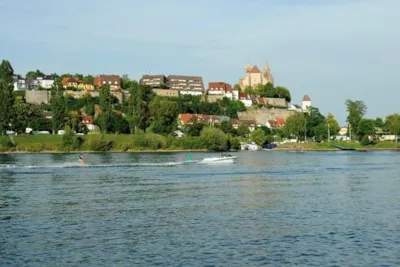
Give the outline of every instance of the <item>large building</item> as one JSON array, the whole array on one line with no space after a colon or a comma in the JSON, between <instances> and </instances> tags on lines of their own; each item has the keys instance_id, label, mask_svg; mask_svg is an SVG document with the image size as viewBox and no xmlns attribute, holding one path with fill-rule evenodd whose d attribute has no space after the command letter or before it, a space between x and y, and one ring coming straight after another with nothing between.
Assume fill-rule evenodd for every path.
<instances>
[{"instance_id":1,"label":"large building","mask_svg":"<svg viewBox=\"0 0 400 267\"><path fill-rule=\"evenodd\" d=\"M239 85L242 90L243 90L247 87L254 87L260 84L263 85L270 83L270 84L274 84L274 80L270 70L269 64L265 63L264 68L262 72L260 70L256 65L252 66L248 64L245 70L245 77L240 79L239 80Z\"/></svg>"},{"instance_id":2,"label":"large building","mask_svg":"<svg viewBox=\"0 0 400 267\"><path fill-rule=\"evenodd\" d=\"M179 90L180 94L183 95L202 95L204 92L204 87L203 80L201 76L196 76L174 75L169 75L167 78L167 87L171 89Z\"/></svg>"},{"instance_id":3,"label":"large building","mask_svg":"<svg viewBox=\"0 0 400 267\"><path fill-rule=\"evenodd\" d=\"M121 88L121 83L120 76L116 75L100 75L94 78L94 86L96 86L99 88L100 88L104 85L109 85L111 90L116 90Z\"/></svg>"},{"instance_id":4,"label":"large building","mask_svg":"<svg viewBox=\"0 0 400 267\"><path fill-rule=\"evenodd\" d=\"M153 88L160 88L162 89L167 87L167 78L164 76L166 75L143 75L139 82L142 84L147 85Z\"/></svg>"},{"instance_id":5,"label":"large building","mask_svg":"<svg viewBox=\"0 0 400 267\"><path fill-rule=\"evenodd\" d=\"M222 97L226 97L232 100L238 100L238 98L239 90L233 88L230 84L223 82L209 82L209 84L207 92L208 95L221 95Z\"/></svg>"}]
</instances>

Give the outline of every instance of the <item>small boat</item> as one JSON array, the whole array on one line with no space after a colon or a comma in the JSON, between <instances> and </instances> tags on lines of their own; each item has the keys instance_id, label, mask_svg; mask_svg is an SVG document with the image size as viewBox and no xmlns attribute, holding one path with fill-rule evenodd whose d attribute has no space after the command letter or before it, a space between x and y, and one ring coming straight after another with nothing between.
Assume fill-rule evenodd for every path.
<instances>
[{"instance_id":1,"label":"small boat","mask_svg":"<svg viewBox=\"0 0 400 267\"><path fill-rule=\"evenodd\" d=\"M233 156L229 154L223 154L219 157L215 157L205 158L201 161L204 163L234 163L238 156Z\"/></svg>"}]
</instances>

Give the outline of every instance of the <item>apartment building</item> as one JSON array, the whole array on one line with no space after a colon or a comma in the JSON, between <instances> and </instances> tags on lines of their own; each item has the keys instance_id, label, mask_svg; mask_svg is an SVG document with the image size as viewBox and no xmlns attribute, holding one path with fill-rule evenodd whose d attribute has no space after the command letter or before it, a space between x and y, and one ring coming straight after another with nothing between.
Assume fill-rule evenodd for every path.
<instances>
[{"instance_id":1,"label":"apartment building","mask_svg":"<svg viewBox=\"0 0 400 267\"><path fill-rule=\"evenodd\" d=\"M149 86L153 88L160 88L162 89L167 87L167 79L165 75L143 75L140 81L141 84Z\"/></svg>"}]
</instances>

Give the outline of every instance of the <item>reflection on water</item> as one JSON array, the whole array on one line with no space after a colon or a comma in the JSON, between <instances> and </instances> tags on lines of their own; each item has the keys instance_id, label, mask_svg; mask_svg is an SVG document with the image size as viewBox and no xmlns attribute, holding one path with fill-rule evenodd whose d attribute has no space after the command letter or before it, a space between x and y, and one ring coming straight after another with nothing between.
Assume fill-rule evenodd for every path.
<instances>
[{"instance_id":1,"label":"reflection on water","mask_svg":"<svg viewBox=\"0 0 400 267\"><path fill-rule=\"evenodd\" d=\"M305 152L301 153L279 152L242 152L237 164L214 165L198 164L184 165L188 153L101 153L85 154L85 166L78 165L78 154L0 155L0 266L214 266L282 266L293 265L316 266L399 266L400 197L398 193L400 186L400 154L393 152L354 153L350 152ZM211 153L192 153L193 161L208 157Z\"/></svg>"}]
</instances>

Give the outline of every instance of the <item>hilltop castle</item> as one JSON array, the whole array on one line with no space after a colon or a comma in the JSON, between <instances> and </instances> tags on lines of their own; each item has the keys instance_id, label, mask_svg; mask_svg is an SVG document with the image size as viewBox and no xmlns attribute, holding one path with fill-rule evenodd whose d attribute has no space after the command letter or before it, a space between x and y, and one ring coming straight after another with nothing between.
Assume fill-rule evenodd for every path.
<instances>
[{"instance_id":1,"label":"hilltop castle","mask_svg":"<svg viewBox=\"0 0 400 267\"><path fill-rule=\"evenodd\" d=\"M270 70L270 68L267 62L266 62L264 66L263 72L261 72L259 68L256 65L252 66L249 63L246 67L245 72L245 77L240 79L239 80L239 85L242 90L243 90L248 86L254 87L260 84L264 85L269 83L274 84L274 80Z\"/></svg>"}]
</instances>

